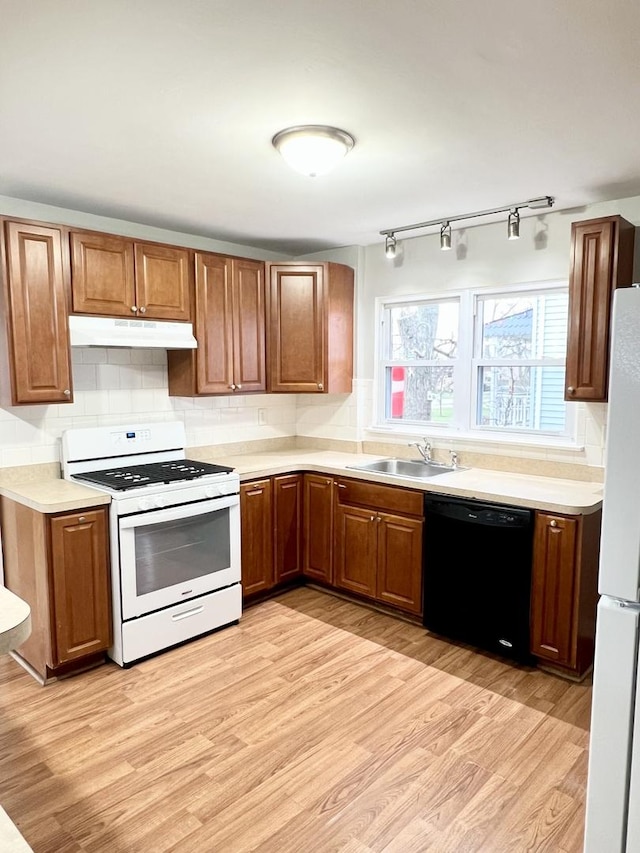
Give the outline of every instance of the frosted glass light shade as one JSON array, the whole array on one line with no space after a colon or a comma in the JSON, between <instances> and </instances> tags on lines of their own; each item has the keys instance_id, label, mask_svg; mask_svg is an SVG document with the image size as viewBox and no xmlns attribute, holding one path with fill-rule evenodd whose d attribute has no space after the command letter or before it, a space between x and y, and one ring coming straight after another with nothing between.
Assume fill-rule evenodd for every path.
<instances>
[{"instance_id":1,"label":"frosted glass light shade","mask_svg":"<svg viewBox=\"0 0 640 853\"><path fill-rule=\"evenodd\" d=\"M321 125L290 127L273 136L272 143L291 167L302 174L313 177L326 174L333 169L353 147L356 142L351 135L340 129Z\"/></svg>"}]
</instances>

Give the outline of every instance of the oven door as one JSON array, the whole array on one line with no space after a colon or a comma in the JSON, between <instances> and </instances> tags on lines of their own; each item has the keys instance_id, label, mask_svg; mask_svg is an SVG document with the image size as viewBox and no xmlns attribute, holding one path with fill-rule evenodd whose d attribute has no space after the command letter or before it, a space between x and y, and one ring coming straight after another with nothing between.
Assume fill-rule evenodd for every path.
<instances>
[{"instance_id":1,"label":"oven door","mask_svg":"<svg viewBox=\"0 0 640 853\"><path fill-rule=\"evenodd\" d=\"M240 556L240 528L239 495L232 495L119 518L120 572L123 620L129 619L238 583L241 579Z\"/></svg>"}]
</instances>

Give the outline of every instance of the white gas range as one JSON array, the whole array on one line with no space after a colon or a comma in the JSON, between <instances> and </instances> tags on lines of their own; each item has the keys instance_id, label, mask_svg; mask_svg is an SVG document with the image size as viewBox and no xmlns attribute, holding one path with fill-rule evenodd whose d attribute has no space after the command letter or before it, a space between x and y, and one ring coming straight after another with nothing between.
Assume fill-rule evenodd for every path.
<instances>
[{"instance_id":1,"label":"white gas range","mask_svg":"<svg viewBox=\"0 0 640 853\"><path fill-rule=\"evenodd\" d=\"M186 436L183 423L174 422L67 430L62 437L63 477L111 494L110 522L113 640L108 656L122 666L240 619L241 609L239 478L232 468L185 459Z\"/></svg>"}]
</instances>

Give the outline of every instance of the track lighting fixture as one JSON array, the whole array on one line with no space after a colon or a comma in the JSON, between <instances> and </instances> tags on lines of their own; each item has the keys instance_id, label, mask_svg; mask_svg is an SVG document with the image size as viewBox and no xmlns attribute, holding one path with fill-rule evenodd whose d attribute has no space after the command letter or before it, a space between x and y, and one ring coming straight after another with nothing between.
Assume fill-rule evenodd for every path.
<instances>
[{"instance_id":1,"label":"track lighting fixture","mask_svg":"<svg viewBox=\"0 0 640 853\"><path fill-rule=\"evenodd\" d=\"M519 239L520 233L519 235L520 217L517 207L516 209L511 210L508 217L508 240L514 240Z\"/></svg>"},{"instance_id":2,"label":"track lighting fixture","mask_svg":"<svg viewBox=\"0 0 640 853\"><path fill-rule=\"evenodd\" d=\"M441 224L440 235L440 248L444 251L451 250L451 227L448 221Z\"/></svg>"},{"instance_id":3,"label":"track lighting fixture","mask_svg":"<svg viewBox=\"0 0 640 853\"><path fill-rule=\"evenodd\" d=\"M451 222L493 215L508 212L508 239L519 239L520 209L526 208L536 210L553 207L554 198L550 196L542 196L502 207L448 217L380 231L381 235L385 237L385 253L388 258L394 258L396 253L396 234L400 232L426 228L438 225L440 226L440 246L442 250L451 250Z\"/></svg>"},{"instance_id":4,"label":"track lighting fixture","mask_svg":"<svg viewBox=\"0 0 640 853\"><path fill-rule=\"evenodd\" d=\"M397 242L394 234L391 233L386 236L385 245L385 254L388 259L392 259L396 257L396 250Z\"/></svg>"}]
</instances>

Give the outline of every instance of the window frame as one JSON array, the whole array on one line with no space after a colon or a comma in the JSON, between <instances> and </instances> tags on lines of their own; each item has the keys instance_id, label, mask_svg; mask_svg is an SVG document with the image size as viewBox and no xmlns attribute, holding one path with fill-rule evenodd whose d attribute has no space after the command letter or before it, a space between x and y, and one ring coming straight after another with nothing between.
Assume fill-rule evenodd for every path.
<instances>
[{"instance_id":1,"label":"window frame","mask_svg":"<svg viewBox=\"0 0 640 853\"><path fill-rule=\"evenodd\" d=\"M528 295L537 296L559 291L568 293L568 280L554 280L542 282L526 282L498 287L477 287L458 290L430 291L376 298L376 323L374 345L373 430L402 435L421 435L426 431L445 437L465 438L469 440L510 442L522 444L563 445L575 446L577 421L574 408L565 401L565 427L563 432L521 428L487 426L476 424L478 400L478 368L483 365L497 366L499 362L511 366L514 359L488 359L477 355L481 331L477 322L478 304L481 299L502 298L517 295L524 298ZM386 332L385 324L389 322L391 308L412 303L443 302L459 301L458 339L453 378L455 391L452 423L444 424L422 421L399 421L387 416L386 402L387 398L386 373L388 368L400 364L390 358L391 337ZM528 366L548 366L565 365L565 359L525 359L522 364ZM411 362L411 366L422 366L421 362ZM439 367L447 362L438 362Z\"/></svg>"}]
</instances>

